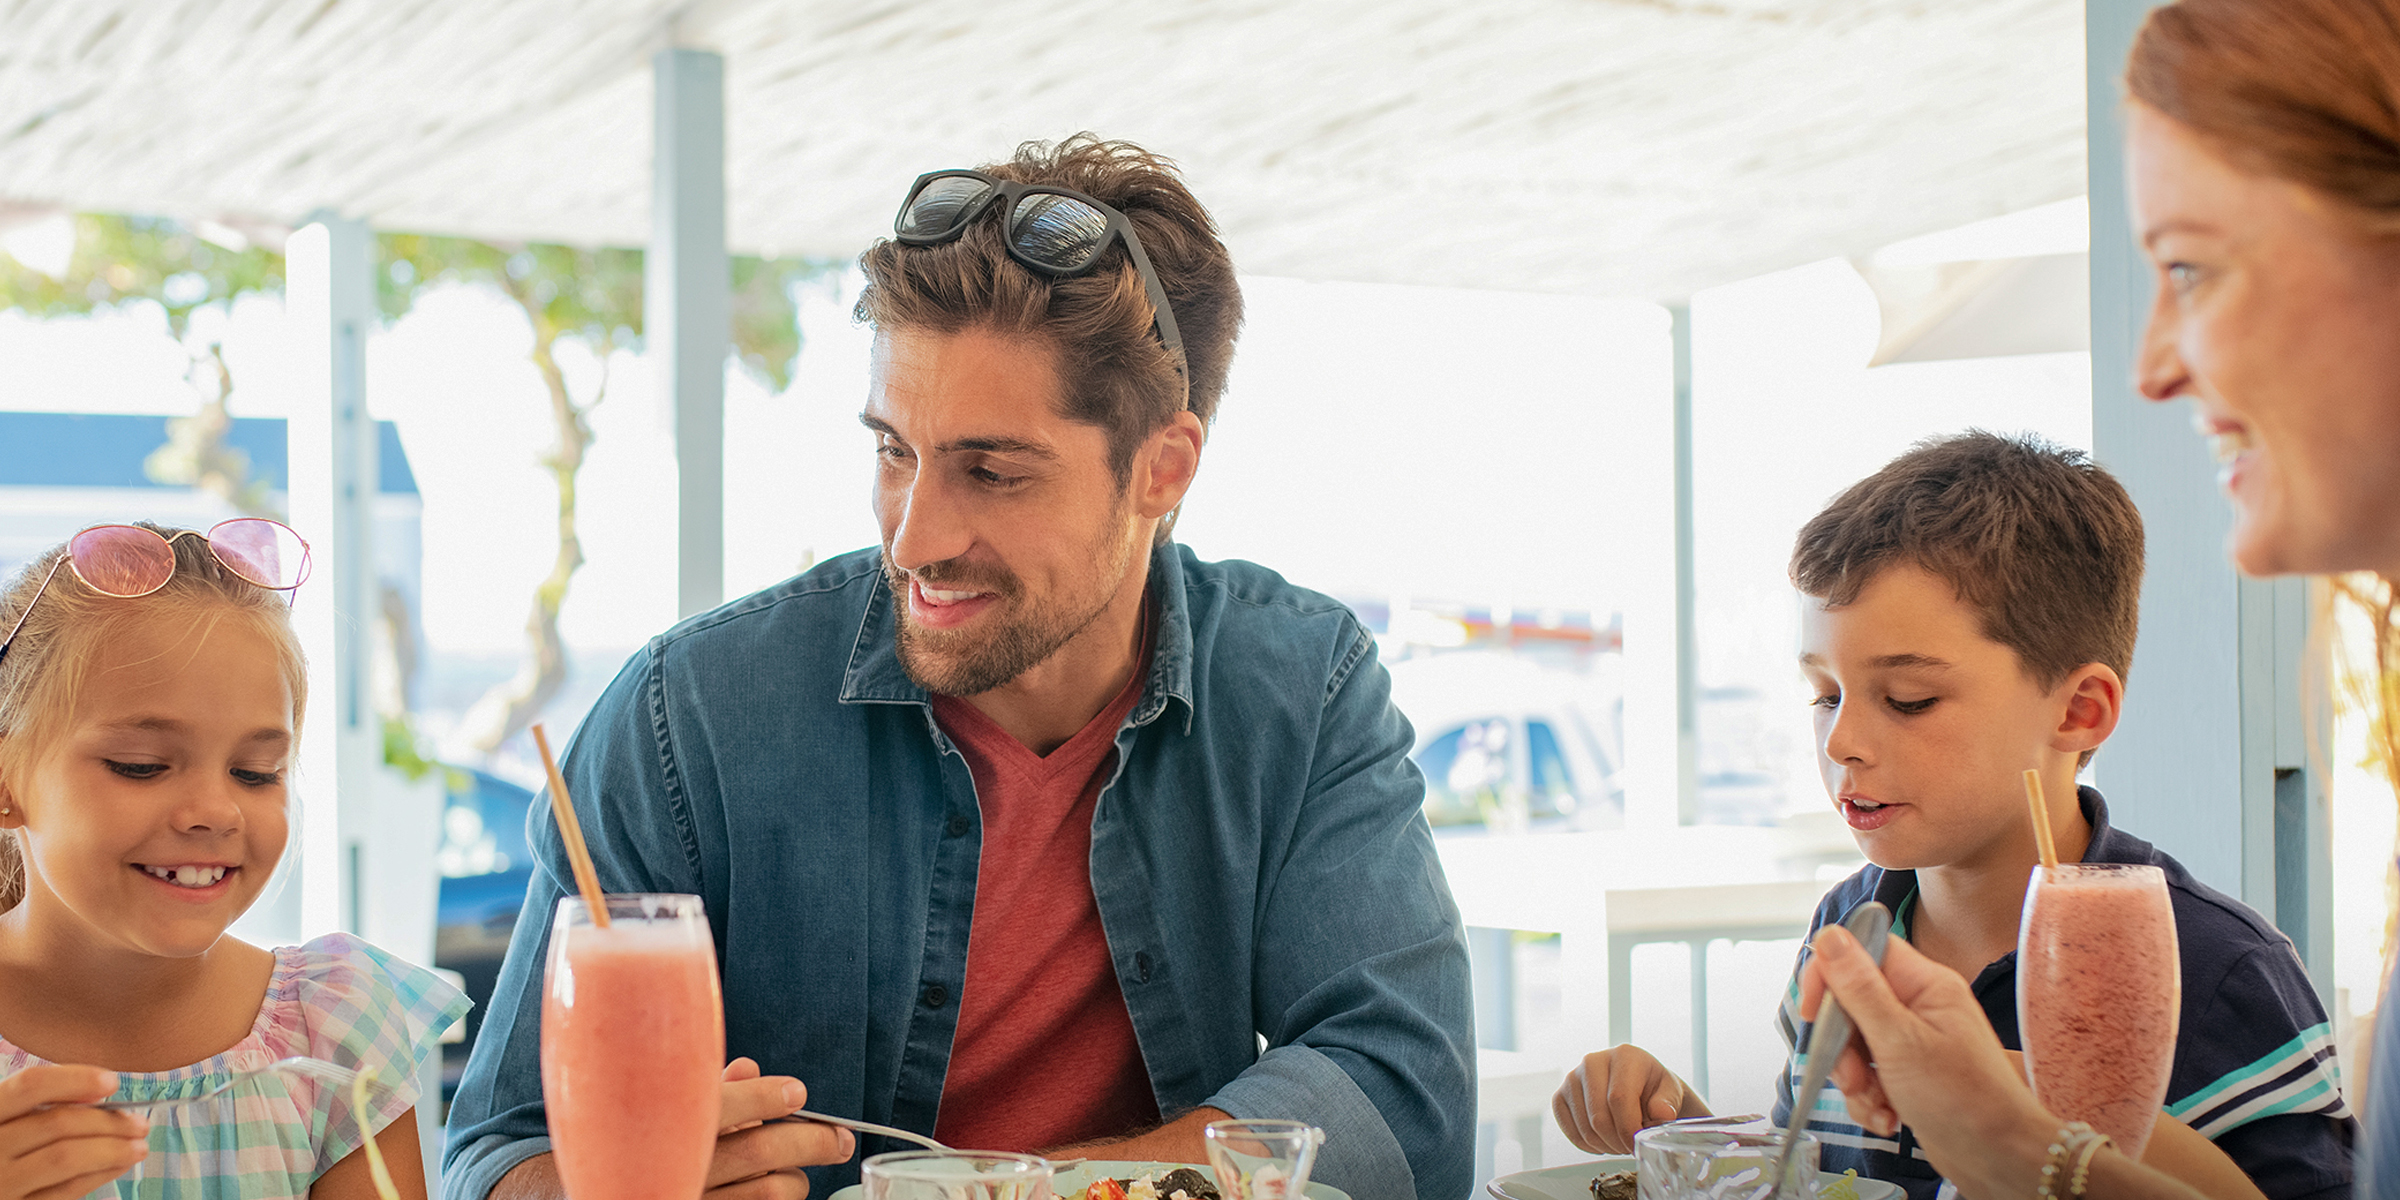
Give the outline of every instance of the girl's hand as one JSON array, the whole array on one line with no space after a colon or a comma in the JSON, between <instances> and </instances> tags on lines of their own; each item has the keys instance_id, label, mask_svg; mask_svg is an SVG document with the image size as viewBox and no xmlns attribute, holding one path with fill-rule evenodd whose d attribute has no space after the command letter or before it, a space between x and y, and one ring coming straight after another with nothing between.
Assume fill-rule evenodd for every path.
<instances>
[{"instance_id":1,"label":"girl's hand","mask_svg":"<svg viewBox=\"0 0 2400 1200\"><path fill-rule=\"evenodd\" d=\"M89 1107L113 1093L117 1085L115 1073L84 1066L34 1066L0 1081L0 1200L73 1200L120 1176L146 1156L148 1123L133 1114Z\"/></svg>"}]
</instances>

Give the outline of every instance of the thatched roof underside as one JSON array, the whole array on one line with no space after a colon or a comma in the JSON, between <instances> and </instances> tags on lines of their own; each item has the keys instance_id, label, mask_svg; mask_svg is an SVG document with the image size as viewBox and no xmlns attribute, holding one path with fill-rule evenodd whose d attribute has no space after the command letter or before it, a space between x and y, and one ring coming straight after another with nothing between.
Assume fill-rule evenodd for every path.
<instances>
[{"instance_id":1,"label":"thatched roof underside","mask_svg":"<svg viewBox=\"0 0 2400 1200\"><path fill-rule=\"evenodd\" d=\"M0 204L288 222L327 206L392 229L601 244L640 244L649 234L650 53L671 41L727 55L730 236L737 252L849 255L884 229L904 184L920 171L1003 156L1017 141L1092 128L1175 156L1223 223L1243 271L1287 276L1675 298L1702 287L2080 194L2085 177L2082 5L2072 0L1297 0L1277 4L1075 0L707 0L18 0L0 3Z\"/></svg>"}]
</instances>

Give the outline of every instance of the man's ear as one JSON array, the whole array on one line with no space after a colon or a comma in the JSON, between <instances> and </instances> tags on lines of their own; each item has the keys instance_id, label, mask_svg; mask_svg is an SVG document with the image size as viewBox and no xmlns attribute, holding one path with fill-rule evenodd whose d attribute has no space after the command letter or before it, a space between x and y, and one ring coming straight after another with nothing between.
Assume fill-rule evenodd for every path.
<instances>
[{"instance_id":1,"label":"man's ear","mask_svg":"<svg viewBox=\"0 0 2400 1200\"><path fill-rule=\"evenodd\" d=\"M2060 720L2051 743L2052 749L2065 753L2081 754L2100 747L2113 732L2122 714L2123 681L2111 667L2097 662L2087 663L2073 671L2052 694L2060 705Z\"/></svg>"},{"instance_id":2,"label":"man's ear","mask_svg":"<svg viewBox=\"0 0 2400 1200\"><path fill-rule=\"evenodd\" d=\"M1196 476L1206 433L1197 416L1185 410L1146 440L1136 456L1130 483L1137 514L1144 520L1160 519L1179 507Z\"/></svg>"}]
</instances>

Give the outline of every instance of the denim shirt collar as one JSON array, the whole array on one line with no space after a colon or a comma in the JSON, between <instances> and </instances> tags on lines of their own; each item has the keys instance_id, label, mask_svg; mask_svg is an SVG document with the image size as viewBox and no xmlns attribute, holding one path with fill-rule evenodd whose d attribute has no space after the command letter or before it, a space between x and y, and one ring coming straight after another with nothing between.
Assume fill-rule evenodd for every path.
<instances>
[{"instance_id":1,"label":"denim shirt collar","mask_svg":"<svg viewBox=\"0 0 2400 1200\"><path fill-rule=\"evenodd\" d=\"M1146 587L1157 615L1152 654L1141 699L1128 719L1128 727L1145 727L1163 716L1170 701L1181 702L1183 734L1190 734L1194 713L1193 676L1194 641L1181 552L1173 542L1163 542L1152 550ZM896 648L897 601L880 570L868 594L838 700L845 704L913 704L930 709L931 694L910 679L901 665Z\"/></svg>"}]
</instances>

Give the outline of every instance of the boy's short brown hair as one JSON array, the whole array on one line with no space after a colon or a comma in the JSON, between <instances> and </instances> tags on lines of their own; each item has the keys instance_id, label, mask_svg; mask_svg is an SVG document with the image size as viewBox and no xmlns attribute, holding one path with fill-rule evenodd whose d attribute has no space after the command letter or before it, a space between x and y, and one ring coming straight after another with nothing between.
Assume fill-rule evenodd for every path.
<instances>
[{"instance_id":1,"label":"boy's short brown hair","mask_svg":"<svg viewBox=\"0 0 2400 1200\"><path fill-rule=\"evenodd\" d=\"M1949 582L1961 599L1981 612L1983 635L2014 650L2028 675L2047 689L2084 664L2098 661L2126 678L2136 641L2145 541L2140 513L2122 485L2082 451L2058 447L2038 437L1974 431L1922 442L1837 497L1799 531L1789 569L1798 590L1830 606L1852 603L1880 570L1897 563L1912 564Z\"/></svg>"}]
</instances>

